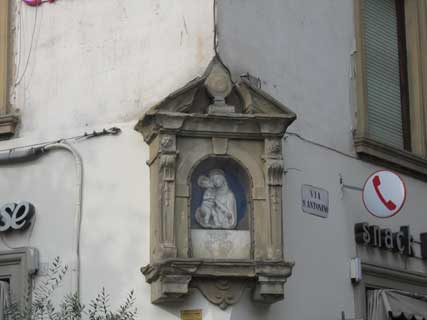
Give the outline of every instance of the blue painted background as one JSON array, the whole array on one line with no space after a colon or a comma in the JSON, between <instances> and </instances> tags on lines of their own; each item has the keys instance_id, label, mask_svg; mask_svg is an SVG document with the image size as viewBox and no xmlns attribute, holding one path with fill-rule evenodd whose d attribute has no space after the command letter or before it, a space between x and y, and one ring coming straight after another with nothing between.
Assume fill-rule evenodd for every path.
<instances>
[{"instance_id":1,"label":"blue painted background","mask_svg":"<svg viewBox=\"0 0 427 320\"><path fill-rule=\"evenodd\" d=\"M197 222L195 218L195 211L201 205L204 191L207 190L200 187L197 182L198 178L202 175L209 177L209 172L213 169L220 169L224 171L227 182L230 189L233 193L236 199L237 215L237 225L236 229L243 229L241 230L249 229L248 208L248 199L247 195L249 190L249 180L245 172L238 163L228 158L209 158L199 164L199 166L195 169L191 178L191 228L202 228Z\"/></svg>"}]
</instances>

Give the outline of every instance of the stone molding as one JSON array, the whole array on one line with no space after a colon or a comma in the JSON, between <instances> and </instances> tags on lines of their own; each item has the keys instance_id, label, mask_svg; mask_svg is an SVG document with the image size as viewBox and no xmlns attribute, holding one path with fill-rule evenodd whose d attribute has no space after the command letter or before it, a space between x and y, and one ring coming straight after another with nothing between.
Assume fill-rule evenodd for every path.
<instances>
[{"instance_id":1,"label":"stone molding","mask_svg":"<svg viewBox=\"0 0 427 320\"><path fill-rule=\"evenodd\" d=\"M294 263L281 260L266 260L262 261L246 260L205 260L190 258L187 259L171 259L141 268L147 282L154 285L153 303L159 303L167 301L179 301L189 293L191 287L198 288L207 299L223 309L238 302L245 288L253 287L253 300L269 304L284 299L284 283L291 274Z\"/></svg>"},{"instance_id":2,"label":"stone molding","mask_svg":"<svg viewBox=\"0 0 427 320\"><path fill-rule=\"evenodd\" d=\"M0 115L0 139L7 139L11 137L15 134L19 121L19 116L15 115Z\"/></svg>"}]
</instances>

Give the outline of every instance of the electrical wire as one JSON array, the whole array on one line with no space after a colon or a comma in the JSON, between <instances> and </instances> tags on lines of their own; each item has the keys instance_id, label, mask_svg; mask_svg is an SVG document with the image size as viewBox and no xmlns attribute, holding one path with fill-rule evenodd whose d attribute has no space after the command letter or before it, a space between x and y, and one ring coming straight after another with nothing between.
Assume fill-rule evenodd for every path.
<instances>
[{"instance_id":1,"label":"electrical wire","mask_svg":"<svg viewBox=\"0 0 427 320\"><path fill-rule=\"evenodd\" d=\"M19 51L21 51L22 47L22 2L19 2L19 40L18 45L19 43ZM20 70L21 59L21 55L19 52L18 56L18 60L16 70L16 76L19 74ZM17 77L14 82L16 83Z\"/></svg>"},{"instance_id":2,"label":"electrical wire","mask_svg":"<svg viewBox=\"0 0 427 320\"><path fill-rule=\"evenodd\" d=\"M218 49L217 30L217 0L213 0L213 14L214 36L214 40L213 44L215 55L219 57Z\"/></svg>"},{"instance_id":3,"label":"electrical wire","mask_svg":"<svg viewBox=\"0 0 427 320\"><path fill-rule=\"evenodd\" d=\"M286 132L285 137L285 141L288 136L293 136L303 141L322 148L329 150L344 156L347 157L354 159L359 160L359 158L353 155L339 150L317 142L304 137L299 134L295 132Z\"/></svg>"},{"instance_id":4,"label":"electrical wire","mask_svg":"<svg viewBox=\"0 0 427 320\"><path fill-rule=\"evenodd\" d=\"M15 82L15 86L17 86L22 80L23 79L28 68L29 63L32 51L34 40L35 32L37 23L38 13L38 7L36 7L35 12L34 24L33 27L31 39L30 46L24 69L20 77L17 72L17 79Z\"/></svg>"},{"instance_id":5,"label":"electrical wire","mask_svg":"<svg viewBox=\"0 0 427 320\"><path fill-rule=\"evenodd\" d=\"M64 138L53 140L27 145L20 146L9 148L1 149L0 152L9 152L15 150L44 146L45 146L63 141L71 141L76 140L87 139L103 135L115 135L121 132L121 128L113 127L109 129L104 129L101 131L94 131L90 133L85 132L85 133L81 135Z\"/></svg>"},{"instance_id":6,"label":"electrical wire","mask_svg":"<svg viewBox=\"0 0 427 320\"><path fill-rule=\"evenodd\" d=\"M213 17L214 33L213 46L215 54L215 56L218 60L220 62L230 75L231 75L230 69L228 67L223 61L218 50L218 35L217 16L217 0L213 0Z\"/></svg>"}]
</instances>

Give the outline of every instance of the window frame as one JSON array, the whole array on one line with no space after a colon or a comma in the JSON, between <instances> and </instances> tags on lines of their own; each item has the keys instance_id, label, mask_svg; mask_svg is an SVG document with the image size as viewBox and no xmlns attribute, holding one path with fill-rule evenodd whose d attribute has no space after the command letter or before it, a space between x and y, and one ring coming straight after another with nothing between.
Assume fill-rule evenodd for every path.
<instances>
[{"instance_id":1,"label":"window frame","mask_svg":"<svg viewBox=\"0 0 427 320\"><path fill-rule=\"evenodd\" d=\"M10 35L10 0L0 0L0 139L6 139L12 137L15 133L19 118L16 114L12 114L10 108L8 99L9 97L9 82L11 66L10 65L10 46L11 42Z\"/></svg>"},{"instance_id":2,"label":"window frame","mask_svg":"<svg viewBox=\"0 0 427 320\"><path fill-rule=\"evenodd\" d=\"M355 314L357 319L366 319L367 313L367 301L366 292L367 288L387 288L416 293L423 295L427 295L427 274L419 272L405 270L397 268L386 267L369 263L362 263L362 281L357 284L354 288Z\"/></svg>"},{"instance_id":3,"label":"window frame","mask_svg":"<svg viewBox=\"0 0 427 320\"><path fill-rule=\"evenodd\" d=\"M23 247L21 248L3 251L0 251L0 279L5 279L9 280L9 284L12 296L17 302L21 304L25 303L29 293L28 291L32 288L31 278L37 273L39 266L39 255L37 249L29 247Z\"/></svg>"},{"instance_id":4,"label":"window frame","mask_svg":"<svg viewBox=\"0 0 427 320\"><path fill-rule=\"evenodd\" d=\"M356 125L354 137L354 149L361 159L365 160L409 174L423 180L427 180L427 99L427 52L427 0L404 1L405 21L405 28L408 88L409 104L410 104L409 117L410 127L409 131L410 141L410 151L393 147L381 142L371 139L368 134L367 122L367 82L365 70L366 63L364 41L364 31L362 11L364 0L354 0L356 49L355 56L356 112Z\"/></svg>"}]
</instances>

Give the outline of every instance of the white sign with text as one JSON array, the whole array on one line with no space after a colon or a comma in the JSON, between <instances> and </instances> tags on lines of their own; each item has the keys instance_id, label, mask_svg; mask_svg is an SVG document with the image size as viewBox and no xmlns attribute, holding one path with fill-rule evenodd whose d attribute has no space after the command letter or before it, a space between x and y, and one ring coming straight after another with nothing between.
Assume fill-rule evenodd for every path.
<instances>
[{"instance_id":1,"label":"white sign with text","mask_svg":"<svg viewBox=\"0 0 427 320\"><path fill-rule=\"evenodd\" d=\"M302 201L301 203L303 212L304 212L321 217L327 218L329 211L329 196L328 191L320 188L309 185L302 185L301 189Z\"/></svg>"}]
</instances>

